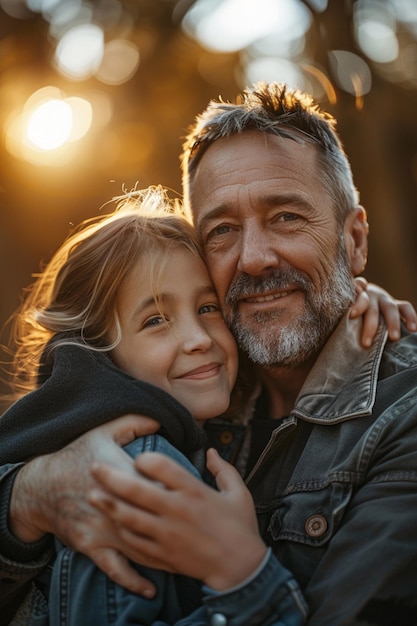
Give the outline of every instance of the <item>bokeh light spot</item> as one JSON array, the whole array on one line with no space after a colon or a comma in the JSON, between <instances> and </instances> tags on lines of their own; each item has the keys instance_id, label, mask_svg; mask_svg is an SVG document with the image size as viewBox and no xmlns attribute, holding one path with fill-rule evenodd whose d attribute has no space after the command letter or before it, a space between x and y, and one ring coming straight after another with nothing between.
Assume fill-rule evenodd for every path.
<instances>
[{"instance_id":1,"label":"bokeh light spot","mask_svg":"<svg viewBox=\"0 0 417 626\"><path fill-rule=\"evenodd\" d=\"M338 85L345 91L357 97L360 97L370 92L372 82L372 76L370 68L364 60L356 54L343 50L334 50L329 52L329 59L334 78Z\"/></svg>"},{"instance_id":2,"label":"bokeh light spot","mask_svg":"<svg viewBox=\"0 0 417 626\"><path fill-rule=\"evenodd\" d=\"M27 127L27 137L36 147L45 150L49 150L54 149L65 143L71 133L72 125L72 110L68 103L61 100L54 99L40 105L30 116Z\"/></svg>"},{"instance_id":3,"label":"bokeh light spot","mask_svg":"<svg viewBox=\"0 0 417 626\"><path fill-rule=\"evenodd\" d=\"M48 86L35 91L27 100L23 109L14 111L9 117L5 125L6 146L9 153L20 159L26 160L38 165L61 165L70 161L75 155L75 150L69 147L69 143L73 143L83 137L91 129L93 118L93 106L88 100L78 97L67 97L59 88Z\"/></svg>"},{"instance_id":4,"label":"bokeh light spot","mask_svg":"<svg viewBox=\"0 0 417 626\"><path fill-rule=\"evenodd\" d=\"M58 5L48 18L49 24L49 34L58 39L61 37L64 31L75 19L86 22L90 21L86 18L91 18L91 10L90 10L82 4L81 0L74 0L70 3L66 2Z\"/></svg>"},{"instance_id":5,"label":"bokeh light spot","mask_svg":"<svg viewBox=\"0 0 417 626\"><path fill-rule=\"evenodd\" d=\"M196 39L206 48L223 52L239 51L259 39L273 32L276 37L284 37L288 39L301 37L307 31L311 23L311 14L305 5L298 0L243 0L223 0L214 6L212 0L198 0L185 16L182 24L185 32Z\"/></svg>"},{"instance_id":6,"label":"bokeh light spot","mask_svg":"<svg viewBox=\"0 0 417 626\"><path fill-rule=\"evenodd\" d=\"M359 46L370 60L381 63L386 63L394 61L397 57L399 52L399 47L397 38L395 33L390 26L377 21L364 21L358 25L356 36Z\"/></svg>"},{"instance_id":7,"label":"bokeh light spot","mask_svg":"<svg viewBox=\"0 0 417 626\"><path fill-rule=\"evenodd\" d=\"M121 39L108 42L105 46L101 65L95 73L96 78L105 84L118 85L125 83L134 75L139 65L140 56L137 46L127 40Z\"/></svg>"},{"instance_id":8,"label":"bokeh light spot","mask_svg":"<svg viewBox=\"0 0 417 626\"><path fill-rule=\"evenodd\" d=\"M76 79L84 79L94 74L100 65L103 57L104 49L104 35L102 30L99 26L92 24L81 24L83 25L73 27L63 35L56 48L55 59L57 68L65 77Z\"/></svg>"}]
</instances>

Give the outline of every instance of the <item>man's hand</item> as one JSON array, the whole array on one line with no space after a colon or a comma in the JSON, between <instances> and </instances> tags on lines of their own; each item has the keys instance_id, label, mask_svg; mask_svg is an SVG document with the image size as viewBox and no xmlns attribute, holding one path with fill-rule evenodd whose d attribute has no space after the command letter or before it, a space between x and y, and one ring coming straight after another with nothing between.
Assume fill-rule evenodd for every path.
<instances>
[{"instance_id":1,"label":"man's hand","mask_svg":"<svg viewBox=\"0 0 417 626\"><path fill-rule=\"evenodd\" d=\"M409 301L397 300L391 296L388 292L375 284L369 283L362 277L357 277L355 280L357 294L357 298L351 308L350 317L355 318L363 316L363 322L362 343L363 347L370 347L378 327L380 313L384 317L387 327L389 339L394 342L400 338L400 324L402 319L405 322L407 329L412 332L417 331L417 313L413 306Z\"/></svg>"},{"instance_id":2,"label":"man's hand","mask_svg":"<svg viewBox=\"0 0 417 626\"><path fill-rule=\"evenodd\" d=\"M213 589L224 590L241 583L258 568L266 554L266 547L260 537L252 497L235 469L219 457L215 450L209 450L207 457L208 467L215 477L219 491L210 488L172 460L159 453L145 453L138 456L135 462L137 475L129 475L107 464L94 464L93 473L104 489L91 492L90 501L103 512L107 512L116 525L120 526L120 536L130 548L127 554L132 559L149 566L182 573L202 580Z\"/></svg>"},{"instance_id":3,"label":"man's hand","mask_svg":"<svg viewBox=\"0 0 417 626\"><path fill-rule=\"evenodd\" d=\"M21 469L16 477L11 499L9 521L11 530L16 537L25 542L33 542L47 533L52 533L68 546L87 555L101 569L116 582L134 592L151 597L155 591L153 585L139 576L130 566L126 557L123 543L113 522L87 502L87 494L96 485L90 470L93 462L105 462L121 469L125 475L135 473L132 459L120 448L137 437L155 432L159 429L159 424L151 418L129 415L110 422L87 433L58 452L34 459Z\"/></svg>"}]
</instances>

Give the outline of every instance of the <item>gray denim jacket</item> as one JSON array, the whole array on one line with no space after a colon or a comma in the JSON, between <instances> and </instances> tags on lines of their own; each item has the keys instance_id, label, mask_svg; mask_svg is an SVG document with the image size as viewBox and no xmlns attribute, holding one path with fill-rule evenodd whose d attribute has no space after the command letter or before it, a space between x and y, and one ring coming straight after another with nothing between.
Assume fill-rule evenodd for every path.
<instances>
[{"instance_id":1,"label":"gray denim jacket","mask_svg":"<svg viewBox=\"0 0 417 626\"><path fill-rule=\"evenodd\" d=\"M263 537L283 565L291 571L302 589L309 608L308 626L381 625L415 626L417 622L417 335L407 333L397 342L387 342L385 327L381 324L371 350L364 350L359 344L360 323L344 318L322 351L302 388L293 411L273 433L270 441L248 479L248 485L253 494Z\"/></svg>"}]
</instances>

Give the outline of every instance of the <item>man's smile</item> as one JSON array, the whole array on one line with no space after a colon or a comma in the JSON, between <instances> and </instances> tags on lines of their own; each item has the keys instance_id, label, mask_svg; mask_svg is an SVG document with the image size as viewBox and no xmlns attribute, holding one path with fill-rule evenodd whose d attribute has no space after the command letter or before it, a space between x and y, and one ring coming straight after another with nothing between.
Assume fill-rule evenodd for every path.
<instances>
[{"instance_id":1,"label":"man's smile","mask_svg":"<svg viewBox=\"0 0 417 626\"><path fill-rule=\"evenodd\" d=\"M260 303L273 301L281 298L286 297L294 293L297 290L289 290L285 291L269 294L263 295L257 295L250 297L241 298L241 302L250 303L250 304L255 303Z\"/></svg>"}]
</instances>

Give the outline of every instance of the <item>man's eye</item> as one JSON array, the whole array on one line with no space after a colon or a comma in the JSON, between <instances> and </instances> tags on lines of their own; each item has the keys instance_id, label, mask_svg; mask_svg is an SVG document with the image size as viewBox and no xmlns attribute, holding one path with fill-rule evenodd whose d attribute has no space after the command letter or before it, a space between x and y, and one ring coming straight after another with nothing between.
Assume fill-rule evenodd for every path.
<instances>
[{"instance_id":1,"label":"man's eye","mask_svg":"<svg viewBox=\"0 0 417 626\"><path fill-rule=\"evenodd\" d=\"M215 304L206 304L199 308L198 312L199 314L203 314L215 312L219 312L221 310L220 309L219 305Z\"/></svg>"},{"instance_id":2,"label":"man's eye","mask_svg":"<svg viewBox=\"0 0 417 626\"><path fill-rule=\"evenodd\" d=\"M210 231L207 236L207 238L209 238L219 236L226 234L231 231L231 227L230 226L226 224L222 224L222 225L217 226Z\"/></svg>"},{"instance_id":3,"label":"man's eye","mask_svg":"<svg viewBox=\"0 0 417 626\"><path fill-rule=\"evenodd\" d=\"M217 227L216 226L215 232L219 233L217 234L222 234L231 230L231 227L228 225L224 224Z\"/></svg>"},{"instance_id":4,"label":"man's eye","mask_svg":"<svg viewBox=\"0 0 417 626\"><path fill-rule=\"evenodd\" d=\"M280 221L288 222L290 221L294 221L300 218L299 217L296 213L285 213L280 215Z\"/></svg>"}]
</instances>

